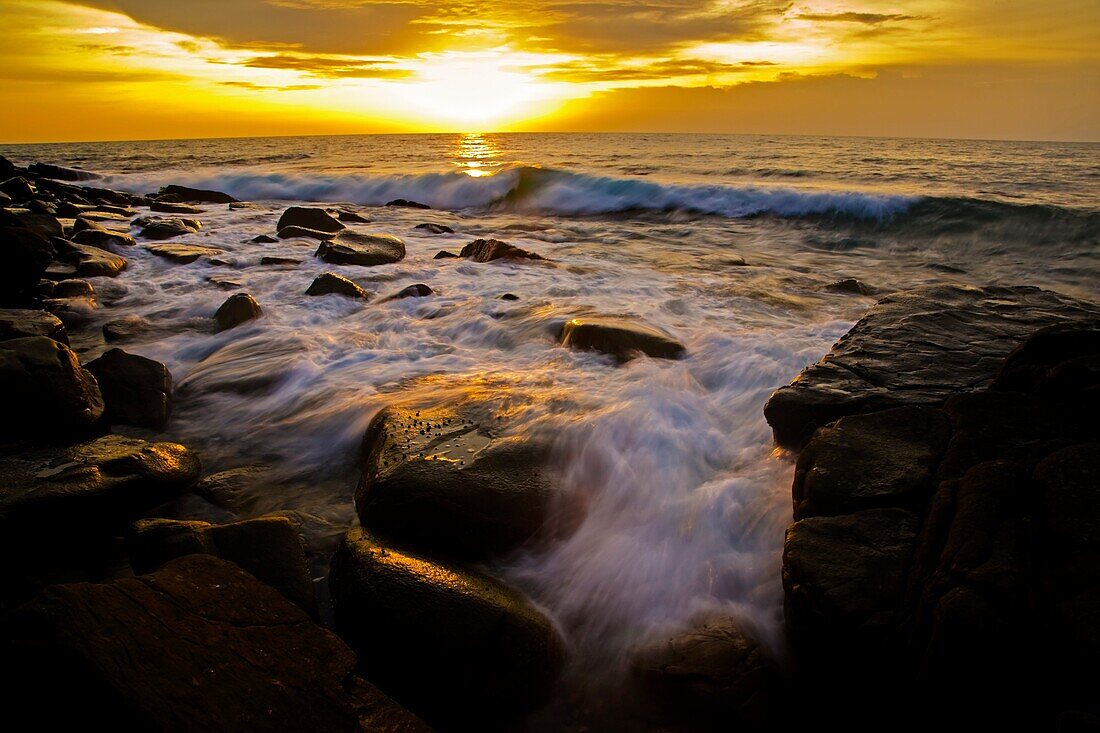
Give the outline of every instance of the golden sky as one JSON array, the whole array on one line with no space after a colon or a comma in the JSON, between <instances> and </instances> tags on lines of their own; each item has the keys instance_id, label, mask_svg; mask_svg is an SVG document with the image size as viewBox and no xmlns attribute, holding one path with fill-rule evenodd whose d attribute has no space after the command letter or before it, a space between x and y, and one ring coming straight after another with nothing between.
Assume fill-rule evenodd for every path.
<instances>
[{"instance_id":1,"label":"golden sky","mask_svg":"<svg viewBox=\"0 0 1100 733\"><path fill-rule=\"evenodd\" d=\"M1100 0L919 0L886 3L875 0L608 0L591 4L561 0L514 0L502 3L342 0L0 0L0 142L415 131L590 130L737 132L1100 140Z\"/></svg>"}]
</instances>

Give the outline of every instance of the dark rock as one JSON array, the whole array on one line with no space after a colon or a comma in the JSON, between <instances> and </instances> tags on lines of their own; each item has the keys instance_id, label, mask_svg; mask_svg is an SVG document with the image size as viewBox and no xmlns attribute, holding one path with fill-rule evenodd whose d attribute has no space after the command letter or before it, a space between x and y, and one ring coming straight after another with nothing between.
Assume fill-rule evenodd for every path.
<instances>
[{"instance_id":1,"label":"dark rock","mask_svg":"<svg viewBox=\"0 0 1100 733\"><path fill-rule=\"evenodd\" d=\"M339 221L351 223L371 223L370 219L354 211L346 209L337 209L337 217Z\"/></svg>"},{"instance_id":2,"label":"dark rock","mask_svg":"<svg viewBox=\"0 0 1100 733\"><path fill-rule=\"evenodd\" d=\"M393 731L397 733L424 733L430 729L370 685L352 676L356 655L332 633L319 627L300 609L277 592L233 564L206 554L176 559L154 574L99 584L57 585L4 620L0 635L5 660L19 665L20 676L9 686L11 714L55 730L78 727L88 720L109 720L123 730L192 731ZM66 705L56 705L57 695L66 699Z\"/></svg>"},{"instance_id":3,"label":"dark rock","mask_svg":"<svg viewBox=\"0 0 1100 733\"><path fill-rule=\"evenodd\" d=\"M71 241L80 244L105 249L110 246L133 246L135 242L134 238L128 234L121 232L113 231L98 226L94 228L84 228L73 235Z\"/></svg>"},{"instance_id":4,"label":"dark rock","mask_svg":"<svg viewBox=\"0 0 1100 733\"><path fill-rule=\"evenodd\" d=\"M168 421L171 405L172 378L164 364L141 356L129 354L119 348L113 348L87 364L86 368L95 376L103 396L110 422L159 429Z\"/></svg>"},{"instance_id":5,"label":"dark rock","mask_svg":"<svg viewBox=\"0 0 1100 733\"><path fill-rule=\"evenodd\" d=\"M476 262L487 262L502 259L515 259L544 260L541 256L535 253L524 250L499 240L491 239L478 239L466 245L459 253L459 257L471 259Z\"/></svg>"},{"instance_id":6,"label":"dark rock","mask_svg":"<svg viewBox=\"0 0 1100 733\"><path fill-rule=\"evenodd\" d=\"M263 256L260 261L260 265L291 265L295 266L301 264L302 260L287 257L275 256Z\"/></svg>"},{"instance_id":7,"label":"dark rock","mask_svg":"<svg viewBox=\"0 0 1100 733\"><path fill-rule=\"evenodd\" d=\"M327 272L319 276L314 280L306 291L306 295L317 296L331 294L337 294L353 298L366 299L370 296L363 288L349 279L335 273Z\"/></svg>"},{"instance_id":8,"label":"dark rock","mask_svg":"<svg viewBox=\"0 0 1100 733\"><path fill-rule=\"evenodd\" d=\"M1057 398L1075 394L1082 396L1090 392L1095 395L1100 384L1100 321L1067 322L1039 330L1029 337L1009 354L993 386L997 390L1020 391Z\"/></svg>"},{"instance_id":9,"label":"dark rock","mask_svg":"<svg viewBox=\"0 0 1100 733\"><path fill-rule=\"evenodd\" d=\"M34 336L0 342L0 403L5 406L5 418L0 425L0 435L22 439L40 436L51 439L87 433L95 429L104 414L103 400L95 378L82 368L75 353L65 345L45 336Z\"/></svg>"},{"instance_id":10,"label":"dark rock","mask_svg":"<svg viewBox=\"0 0 1100 733\"><path fill-rule=\"evenodd\" d=\"M445 250L441 250L432 258L437 260L442 259L459 258L459 255L453 253Z\"/></svg>"},{"instance_id":11,"label":"dark rock","mask_svg":"<svg viewBox=\"0 0 1100 733\"><path fill-rule=\"evenodd\" d=\"M36 336L46 337L67 345L69 342L64 324L53 314L40 310L10 309L0 309L0 341Z\"/></svg>"},{"instance_id":12,"label":"dark rock","mask_svg":"<svg viewBox=\"0 0 1100 733\"><path fill-rule=\"evenodd\" d=\"M334 232L328 232L292 225L278 229L277 235L279 239L302 238L308 238L323 241L330 240L336 236Z\"/></svg>"},{"instance_id":13,"label":"dark rock","mask_svg":"<svg viewBox=\"0 0 1100 733\"><path fill-rule=\"evenodd\" d=\"M244 292L230 296L219 308L214 317L217 323L219 332L231 329L250 320L256 319L262 315L262 310L256 300L250 295Z\"/></svg>"},{"instance_id":14,"label":"dark rock","mask_svg":"<svg viewBox=\"0 0 1100 733\"><path fill-rule=\"evenodd\" d=\"M430 209L431 207L425 204L405 199L395 199L386 203L386 206L391 207L397 207L421 209Z\"/></svg>"},{"instance_id":15,"label":"dark rock","mask_svg":"<svg viewBox=\"0 0 1100 733\"><path fill-rule=\"evenodd\" d=\"M583 350L592 350L613 355L620 362L628 361L640 353L656 358L678 359L686 353L684 346L666 333L643 323L623 318L605 317L586 317L569 320L562 328L559 339L562 345Z\"/></svg>"},{"instance_id":16,"label":"dark rock","mask_svg":"<svg viewBox=\"0 0 1100 733\"><path fill-rule=\"evenodd\" d=\"M212 284L224 290L231 290L243 287L243 282L237 279L220 276L210 276L205 279Z\"/></svg>"},{"instance_id":17,"label":"dark rock","mask_svg":"<svg viewBox=\"0 0 1100 733\"><path fill-rule=\"evenodd\" d=\"M825 290L832 292L847 294L866 296L870 296L876 294L877 290L854 278L846 278L834 282L824 286Z\"/></svg>"},{"instance_id":18,"label":"dark rock","mask_svg":"<svg viewBox=\"0 0 1100 733\"><path fill-rule=\"evenodd\" d=\"M139 316L133 315L110 321L104 324L103 329L104 338L108 342L121 342L137 340L153 333L157 330L148 320Z\"/></svg>"},{"instance_id":19,"label":"dark rock","mask_svg":"<svg viewBox=\"0 0 1100 733\"><path fill-rule=\"evenodd\" d=\"M186 204L165 202L155 200L150 202L149 209L154 212L173 214L202 214L204 209Z\"/></svg>"},{"instance_id":20,"label":"dark rock","mask_svg":"<svg viewBox=\"0 0 1100 733\"><path fill-rule=\"evenodd\" d=\"M161 188L158 196L173 196L178 197L179 201L189 202L204 203L226 204L238 201L233 197L221 192L191 188L177 185L169 185Z\"/></svg>"},{"instance_id":21,"label":"dark rock","mask_svg":"<svg viewBox=\"0 0 1100 733\"><path fill-rule=\"evenodd\" d=\"M127 539L127 548L134 573L146 574L156 570L173 559L193 554L211 555L232 562L281 593L288 599L311 615L317 614L312 579L304 548L296 525L286 517L269 516L217 525L199 521L182 521L167 519L144 519L135 523Z\"/></svg>"},{"instance_id":22,"label":"dark rock","mask_svg":"<svg viewBox=\"0 0 1100 733\"><path fill-rule=\"evenodd\" d=\"M84 280L72 279L55 282L51 291L52 296L58 298L94 298L96 292L91 284Z\"/></svg>"},{"instance_id":23,"label":"dark rock","mask_svg":"<svg viewBox=\"0 0 1100 733\"><path fill-rule=\"evenodd\" d=\"M175 218L148 221L144 224L139 236L149 239L161 240L198 233L199 226L190 226L186 220Z\"/></svg>"},{"instance_id":24,"label":"dark rock","mask_svg":"<svg viewBox=\"0 0 1100 733\"><path fill-rule=\"evenodd\" d=\"M1081 319L1097 313L1097 307L1047 291L1025 287L992 287L980 288L944 285L919 288L890 295L871 308L820 362L804 370L794 382L772 394L764 413L780 445L801 445L818 428L847 415L909 405L941 405L950 394L987 388L995 379L1005 357L1028 335L1040 328L1071 319Z\"/></svg>"},{"instance_id":25,"label":"dark rock","mask_svg":"<svg viewBox=\"0 0 1100 733\"><path fill-rule=\"evenodd\" d=\"M341 265L373 266L394 263L404 258L406 253L404 242L398 238L388 234L365 234L354 232L342 232L329 242L322 242L315 255L327 263Z\"/></svg>"},{"instance_id":26,"label":"dark rock","mask_svg":"<svg viewBox=\"0 0 1100 733\"><path fill-rule=\"evenodd\" d=\"M520 299L517 295L510 293L504 293L497 297L497 299L507 301L517 301Z\"/></svg>"},{"instance_id":27,"label":"dark rock","mask_svg":"<svg viewBox=\"0 0 1100 733\"><path fill-rule=\"evenodd\" d=\"M26 205L32 213L48 215L54 217L58 216L57 206L54 203L40 199L33 199Z\"/></svg>"},{"instance_id":28,"label":"dark rock","mask_svg":"<svg viewBox=\"0 0 1100 733\"><path fill-rule=\"evenodd\" d=\"M1100 478L1100 443L1087 443L1061 449L1044 459L1035 469L1035 477L1042 489L1041 513L1044 530L1053 543L1062 550L1081 551L1100 549L1100 493L1097 489ZM1093 577L1093 584L1100 584L1100 577Z\"/></svg>"},{"instance_id":29,"label":"dark rock","mask_svg":"<svg viewBox=\"0 0 1100 733\"><path fill-rule=\"evenodd\" d=\"M166 244L162 245L149 245L145 247L146 250L158 256L179 264L190 264L202 258L221 254L222 250L210 247L182 244Z\"/></svg>"},{"instance_id":30,"label":"dark rock","mask_svg":"<svg viewBox=\"0 0 1100 733\"><path fill-rule=\"evenodd\" d=\"M43 276L48 266L57 253L49 240L34 232L22 228L0 227L0 255L3 259L0 268L0 301L7 301L34 288Z\"/></svg>"},{"instance_id":31,"label":"dark rock","mask_svg":"<svg viewBox=\"0 0 1100 733\"><path fill-rule=\"evenodd\" d=\"M337 630L358 651L369 679L377 682L410 708L456 729L491 729L540 705L550 693L563 663L563 644L552 623L519 593L489 576L382 544L360 527L351 529L334 556L330 579Z\"/></svg>"},{"instance_id":32,"label":"dark rock","mask_svg":"<svg viewBox=\"0 0 1100 733\"><path fill-rule=\"evenodd\" d=\"M425 297L434 294L434 291L428 286L424 284L414 284L403 289L380 300L379 303L387 302L409 298L414 298Z\"/></svg>"},{"instance_id":33,"label":"dark rock","mask_svg":"<svg viewBox=\"0 0 1100 733\"><path fill-rule=\"evenodd\" d=\"M10 197L13 202L20 203L27 201L34 197L35 193L34 187L24 178L17 176L6 179L0 182L0 191Z\"/></svg>"},{"instance_id":34,"label":"dark rock","mask_svg":"<svg viewBox=\"0 0 1100 733\"><path fill-rule=\"evenodd\" d=\"M55 215L59 217L70 218L74 219L80 216L89 209L67 201L62 201L57 204Z\"/></svg>"},{"instance_id":35,"label":"dark rock","mask_svg":"<svg viewBox=\"0 0 1100 733\"><path fill-rule=\"evenodd\" d=\"M364 469L354 498L362 525L380 534L436 552L477 559L508 551L534 536L545 524L552 489L544 475L545 457L542 447L519 439L495 438L491 426L482 427L469 420L479 408L474 402L457 409L443 408L416 410L397 407L384 408L371 422L363 441Z\"/></svg>"},{"instance_id":36,"label":"dark rock","mask_svg":"<svg viewBox=\"0 0 1100 733\"><path fill-rule=\"evenodd\" d=\"M41 236L49 238L63 235L63 228L61 223L55 216L33 213L25 209L18 210L10 209L0 209L0 227L16 227L31 231Z\"/></svg>"},{"instance_id":37,"label":"dark rock","mask_svg":"<svg viewBox=\"0 0 1100 733\"><path fill-rule=\"evenodd\" d=\"M276 243L279 241L277 238L266 235L259 235L248 241L254 243L263 244L267 244Z\"/></svg>"},{"instance_id":38,"label":"dark rock","mask_svg":"<svg viewBox=\"0 0 1100 733\"><path fill-rule=\"evenodd\" d=\"M451 227L435 223L422 223L413 227L417 230L422 230L432 234L452 234L456 232Z\"/></svg>"},{"instance_id":39,"label":"dark rock","mask_svg":"<svg viewBox=\"0 0 1100 733\"><path fill-rule=\"evenodd\" d=\"M813 516L843 514L876 507L922 507L933 491L932 481L950 436L950 426L947 418L939 409L913 406L864 415L850 416L819 430L799 455L793 489L795 520Z\"/></svg>"},{"instance_id":40,"label":"dark rock","mask_svg":"<svg viewBox=\"0 0 1100 733\"><path fill-rule=\"evenodd\" d=\"M0 155L0 177L11 177L16 171L16 166L11 161Z\"/></svg>"},{"instance_id":41,"label":"dark rock","mask_svg":"<svg viewBox=\"0 0 1100 733\"><path fill-rule=\"evenodd\" d=\"M9 207L12 203L12 198L7 194L1 191L0 192L0 207Z\"/></svg>"},{"instance_id":42,"label":"dark rock","mask_svg":"<svg viewBox=\"0 0 1100 733\"><path fill-rule=\"evenodd\" d=\"M57 281L75 278L77 275L76 267L66 263L54 261L46 268L43 274L44 281Z\"/></svg>"},{"instance_id":43,"label":"dark rock","mask_svg":"<svg viewBox=\"0 0 1100 733\"><path fill-rule=\"evenodd\" d=\"M115 277L127 267L127 260L123 257L97 247L74 243L56 237L53 242L57 249L59 258L75 268L74 274L79 277Z\"/></svg>"},{"instance_id":44,"label":"dark rock","mask_svg":"<svg viewBox=\"0 0 1100 733\"><path fill-rule=\"evenodd\" d=\"M288 227L294 227L326 233L334 233L346 229L345 225L332 216L322 208L302 207L294 206L284 211L279 220L276 228L280 231Z\"/></svg>"},{"instance_id":45,"label":"dark rock","mask_svg":"<svg viewBox=\"0 0 1100 733\"><path fill-rule=\"evenodd\" d=\"M100 176L91 172L38 162L28 165L28 171L36 176L67 181L85 181L100 178Z\"/></svg>"},{"instance_id":46,"label":"dark rock","mask_svg":"<svg viewBox=\"0 0 1100 733\"><path fill-rule=\"evenodd\" d=\"M781 730L784 714L784 681L780 668L752 639L745 635L733 617L719 617L700 623L687 630L643 648L634 659L633 666L648 693L679 719L692 720L693 728L738 729L743 726L761 730Z\"/></svg>"}]
</instances>

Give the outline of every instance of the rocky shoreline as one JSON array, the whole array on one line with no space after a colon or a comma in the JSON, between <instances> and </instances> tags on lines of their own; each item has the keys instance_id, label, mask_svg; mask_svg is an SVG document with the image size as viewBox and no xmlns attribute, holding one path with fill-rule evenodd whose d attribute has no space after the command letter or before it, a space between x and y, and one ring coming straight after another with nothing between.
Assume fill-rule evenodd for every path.
<instances>
[{"instance_id":1,"label":"rocky shoreline","mask_svg":"<svg viewBox=\"0 0 1100 733\"><path fill-rule=\"evenodd\" d=\"M132 315L91 331L82 316L96 301L94 278L114 278L127 269L126 251L138 247L175 264L221 261L220 249L177 241L202 230L204 207L248 207L225 193L173 186L143 197L96 187L93 174L41 163L21 169L0 157L0 243L7 265L0 276L0 392L9 415L0 425L0 524L7 581L0 590L0 646L21 672L11 697L14 707L52 725L111 719L129 728L164 730L509 730L554 696L571 650L560 629L530 599L484 571L483 561L569 533L581 508L559 506L545 445L504 435L490 397L472 386L459 406L394 403L374 416L363 438L354 516L331 561L330 598L317 595L313 568L292 512L239 520L232 515L232 476L205 475L195 450L157 437L171 418L174 382L165 365L115 346L170 326ZM1100 435L1094 417L1100 404L1100 307L1034 288L932 286L884 296L823 359L773 396L764 410L778 444L799 452L782 574L792 660L773 660L733 618L710 618L636 654L633 680L646 704L638 719L610 725L635 730L777 729L814 718L869 726L894 710L919 710L912 718L1023 721L1042 727L1096 724L1100 719L1089 678L1072 672L1096 663ZM254 245L290 239L310 244L318 274L303 296L370 301L371 293L325 264L368 268L400 262L407 252L400 237L358 229L370 218L351 209L290 206ZM598 315L565 321L556 336L563 347L602 352L621 365L639 355L677 360L688 350L670 334L635 319ZM482 238L436 258L554 268L557 263L502 241ZM186 327L223 334L265 315L263 302L236 291L207 319ZM176 519L164 508L183 498L206 502L227 512L223 523ZM371 302L432 297L430 284L416 283ZM391 206L421 210L415 201L396 200ZM208 284L236 290L230 276Z\"/></svg>"}]
</instances>

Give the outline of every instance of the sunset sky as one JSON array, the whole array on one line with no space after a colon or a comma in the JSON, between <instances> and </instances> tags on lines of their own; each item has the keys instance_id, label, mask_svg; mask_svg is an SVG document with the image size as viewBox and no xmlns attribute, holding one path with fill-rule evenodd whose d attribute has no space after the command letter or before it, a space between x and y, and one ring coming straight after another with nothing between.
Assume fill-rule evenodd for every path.
<instances>
[{"instance_id":1,"label":"sunset sky","mask_svg":"<svg viewBox=\"0 0 1100 733\"><path fill-rule=\"evenodd\" d=\"M1100 140L1100 3L1096 0L995 1L925 0L882 2L875 0L607 0L595 3L523 0L504 3L334 0L0 0L0 142L376 132L535 130L797 133L1078 140Z\"/></svg>"}]
</instances>

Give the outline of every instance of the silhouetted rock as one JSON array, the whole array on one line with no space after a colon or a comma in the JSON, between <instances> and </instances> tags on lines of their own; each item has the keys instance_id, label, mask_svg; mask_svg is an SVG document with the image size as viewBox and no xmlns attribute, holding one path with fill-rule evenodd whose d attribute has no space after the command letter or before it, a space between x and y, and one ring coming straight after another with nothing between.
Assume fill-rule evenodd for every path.
<instances>
[{"instance_id":1,"label":"silhouetted rock","mask_svg":"<svg viewBox=\"0 0 1100 733\"><path fill-rule=\"evenodd\" d=\"M56 255L56 251L50 241L38 234L25 229L8 227L0 227L0 301L10 301L35 287Z\"/></svg>"},{"instance_id":2,"label":"silhouetted rock","mask_svg":"<svg viewBox=\"0 0 1100 733\"><path fill-rule=\"evenodd\" d=\"M1093 391L1100 383L1100 320L1071 321L1039 330L1030 336L1009 354L994 384L992 389L1030 392L1035 394L1058 398L1069 394Z\"/></svg>"},{"instance_id":3,"label":"silhouetted rock","mask_svg":"<svg viewBox=\"0 0 1100 733\"><path fill-rule=\"evenodd\" d=\"M54 439L90 432L100 422L104 411L103 400L95 378L82 368L75 353L65 345L45 336L34 336L0 342L0 404L4 404L6 415L0 423L0 434L21 439L39 436Z\"/></svg>"},{"instance_id":4,"label":"silhouetted rock","mask_svg":"<svg viewBox=\"0 0 1100 733\"><path fill-rule=\"evenodd\" d=\"M281 266L287 265L294 266L301 264L302 260L288 257L276 256L266 256L261 258L260 265Z\"/></svg>"},{"instance_id":5,"label":"silhouetted rock","mask_svg":"<svg viewBox=\"0 0 1100 733\"><path fill-rule=\"evenodd\" d=\"M517 301L520 299L517 295L510 293L505 293L498 296L497 297L498 300L509 301Z\"/></svg>"},{"instance_id":6,"label":"silhouetted rock","mask_svg":"<svg viewBox=\"0 0 1100 733\"><path fill-rule=\"evenodd\" d=\"M491 729L537 707L549 696L565 657L562 642L551 622L519 593L491 577L466 568L442 563L381 543L360 527L348 531L333 560L330 579L337 630L359 652L368 678L379 683L410 708L453 729Z\"/></svg>"},{"instance_id":7,"label":"silhouetted rock","mask_svg":"<svg viewBox=\"0 0 1100 733\"><path fill-rule=\"evenodd\" d=\"M19 176L15 176L2 181L0 181L0 191L10 197L13 202L18 203L26 202L35 196L35 188L24 178Z\"/></svg>"},{"instance_id":8,"label":"silhouetted rock","mask_svg":"<svg viewBox=\"0 0 1100 733\"><path fill-rule=\"evenodd\" d=\"M0 309L0 341L35 336L46 337L67 345L69 342L64 324L54 315L42 310L12 309Z\"/></svg>"},{"instance_id":9,"label":"silhouetted rock","mask_svg":"<svg viewBox=\"0 0 1100 733\"><path fill-rule=\"evenodd\" d=\"M320 208L295 206L286 209L280 217L276 228L280 231L288 227L299 227L303 229L329 233L334 233L346 229L345 225L332 216L326 211Z\"/></svg>"},{"instance_id":10,"label":"silhouetted rock","mask_svg":"<svg viewBox=\"0 0 1100 733\"><path fill-rule=\"evenodd\" d=\"M160 189L160 196L173 196L178 197L179 201L190 202L224 204L232 203L238 201L234 197L221 192L191 188L177 185L168 185Z\"/></svg>"},{"instance_id":11,"label":"silhouetted rock","mask_svg":"<svg viewBox=\"0 0 1100 733\"><path fill-rule=\"evenodd\" d=\"M260 317L262 310L256 300L250 295L246 293L239 293L231 296L220 306L214 316L219 331L228 330L248 321Z\"/></svg>"},{"instance_id":12,"label":"silhouetted rock","mask_svg":"<svg viewBox=\"0 0 1100 733\"><path fill-rule=\"evenodd\" d=\"M383 298L377 302L381 303L410 298L414 298L425 297L434 294L434 291L428 286L424 284L415 284L406 287L399 291Z\"/></svg>"},{"instance_id":13,"label":"silhouetted rock","mask_svg":"<svg viewBox=\"0 0 1100 733\"><path fill-rule=\"evenodd\" d=\"M431 234L451 234L455 233L451 227L435 223L422 223L413 227L417 230L421 230Z\"/></svg>"},{"instance_id":14,"label":"silhouetted rock","mask_svg":"<svg viewBox=\"0 0 1100 733\"><path fill-rule=\"evenodd\" d=\"M339 221L353 223L370 223L371 220L357 212L347 209L337 209L337 217Z\"/></svg>"},{"instance_id":15,"label":"silhouetted rock","mask_svg":"<svg viewBox=\"0 0 1100 733\"><path fill-rule=\"evenodd\" d=\"M193 234L199 230L199 226L192 226L193 222L177 218L150 220L143 225L140 235L148 239L161 240Z\"/></svg>"},{"instance_id":16,"label":"silhouetted rock","mask_svg":"<svg viewBox=\"0 0 1100 733\"><path fill-rule=\"evenodd\" d=\"M330 241L321 243L316 253L317 257L330 264L345 265L374 266L394 263L404 258L406 253L404 242L395 236L384 234L366 234L355 232L342 232Z\"/></svg>"},{"instance_id":17,"label":"silhouetted rock","mask_svg":"<svg viewBox=\"0 0 1100 733\"><path fill-rule=\"evenodd\" d=\"M443 259L459 258L459 255L445 250L441 250L432 258L436 260Z\"/></svg>"},{"instance_id":18,"label":"silhouetted rock","mask_svg":"<svg viewBox=\"0 0 1100 733\"><path fill-rule=\"evenodd\" d=\"M562 328L560 338L562 345L576 349L597 351L613 355L622 363L643 354L656 358L678 359L686 353L685 347L668 334L644 323L623 318L607 317L586 317L569 320Z\"/></svg>"},{"instance_id":19,"label":"silhouetted rock","mask_svg":"<svg viewBox=\"0 0 1100 733\"><path fill-rule=\"evenodd\" d=\"M425 204L418 202L405 199L395 199L386 203L386 206L391 207L422 209L430 209L431 207Z\"/></svg>"},{"instance_id":20,"label":"silhouetted rock","mask_svg":"<svg viewBox=\"0 0 1100 733\"><path fill-rule=\"evenodd\" d=\"M859 280L854 278L845 278L829 284L823 287L826 291L855 295L870 296L875 294L878 291Z\"/></svg>"},{"instance_id":21,"label":"silhouetted rock","mask_svg":"<svg viewBox=\"0 0 1100 733\"><path fill-rule=\"evenodd\" d=\"M544 259L540 255L522 249L502 241L493 239L478 239L466 245L459 253L459 257L470 259L476 262L487 262L502 259L517 259L540 260Z\"/></svg>"},{"instance_id":22,"label":"silhouetted rock","mask_svg":"<svg viewBox=\"0 0 1100 733\"><path fill-rule=\"evenodd\" d=\"M264 244L276 243L279 241L277 238L266 235L259 235L248 241L253 243Z\"/></svg>"},{"instance_id":23,"label":"silhouetted rock","mask_svg":"<svg viewBox=\"0 0 1100 733\"><path fill-rule=\"evenodd\" d=\"M222 250L210 247L182 244L165 244L163 245L147 245L145 249L158 256L178 264L190 264L202 258L221 254Z\"/></svg>"},{"instance_id":24,"label":"silhouetted rock","mask_svg":"<svg viewBox=\"0 0 1100 733\"><path fill-rule=\"evenodd\" d=\"M317 296L331 294L336 294L365 300L369 297L368 293L356 283L335 273L327 272L319 276L314 280L306 291L306 295Z\"/></svg>"},{"instance_id":25,"label":"silhouetted rock","mask_svg":"<svg viewBox=\"0 0 1100 733\"><path fill-rule=\"evenodd\" d=\"M131 354L114 347L87 364L86 368L95 376L103 396L110 422L159 429L167 422L171 407L172 377L164 364L141 356Z\"/></svg>"},{"instance_id":26,"label":"silhouetted rock","mask_svg":"<svg viewBox=\"0 0 1100 733\"><path fill-rule=\"evenodd\" d=\"M44 163L36 162L28 166L28 171L36 176L66 181L85 181L100 178L99 175L91 172Z\"/></svg>"}]
</instances>

